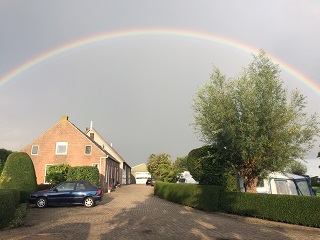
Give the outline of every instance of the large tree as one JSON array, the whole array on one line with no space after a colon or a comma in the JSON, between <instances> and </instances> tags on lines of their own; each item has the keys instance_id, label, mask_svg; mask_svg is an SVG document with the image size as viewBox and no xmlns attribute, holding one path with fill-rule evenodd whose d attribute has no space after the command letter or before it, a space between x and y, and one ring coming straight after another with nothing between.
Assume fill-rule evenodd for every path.
<instances>
[{"instance_id":1,"label":"large tree","mask_svg":"<svg viewBox=\"0 0 320 240\"><path fill-rule=\"evenodd\" d=\"M244 180L245 187L248 192L255 192L259 174L265 170L283 170L288 163L294 159L303 158L313 145L315 136L319 134L319 123L317 114L309 115L304 111L306 104L306 98L296 90L290 92L283 86L283 82L280 78L280 68L270 60L262 50L259 55L255 56L253 62L246 67L237 78L228 79L216 67L212 73L210 81L199 87L193 102L194 117L195 121L194 126L199 133L202 141L209 145L216 145L221 156L225 161L229 161L240 173Z\"/></svg>"}]
</instances>

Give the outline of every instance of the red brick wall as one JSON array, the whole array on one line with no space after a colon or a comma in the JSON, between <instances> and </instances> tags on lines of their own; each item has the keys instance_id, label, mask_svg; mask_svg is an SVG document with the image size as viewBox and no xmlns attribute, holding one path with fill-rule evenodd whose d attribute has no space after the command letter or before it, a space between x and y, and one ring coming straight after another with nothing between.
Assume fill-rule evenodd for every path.
<instances>
[{"instance_id":1,"label":"red brick wall","mask_svg":"<svg viewBox=\"0 0 320 240\"><path fill-rule=\"evenodd\" d=\"M46 164L51 164L55 165L57 164L66 163L72 166L92 166L93 163L98 163L100 166L100 157L105 157L107 154L94 144L91 140L64 117L61 120L61 121L48 130L33 142L20 151L28 153L33 161L36 173L38 184L44 183L45 168ZM67 155L56 155L56 142L68 142ZM33 145L39 145L38 155L31 155L31 150ZM92 145L92 151L90 155L85 154L85 145ZM104 177L106 163L106 159L102 159L101 173ZM101 183L106 180L101 179Z\"/></svg>"}]
</instances>

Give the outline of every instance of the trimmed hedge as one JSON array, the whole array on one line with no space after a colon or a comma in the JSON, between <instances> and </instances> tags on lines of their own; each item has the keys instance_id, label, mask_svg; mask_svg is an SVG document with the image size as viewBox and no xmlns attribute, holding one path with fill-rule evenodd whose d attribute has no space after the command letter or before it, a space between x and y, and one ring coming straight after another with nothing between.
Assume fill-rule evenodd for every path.
<instances>
[{"instance_id":1,"label":"trimmed hedge","mask_svg":"<svg viewBox=\"0 0 320 240\"><path fill-rule=\"evenodd\" d=\"M0 229L1 229L7 226L9 222L13 220L16 208L15 202L16 202L13 191L6 190L4 191L0 191Z\"/></svg>"},{"instance_id":2,"label":"trimmed hedge","mask_svg":"<svg viewBox=\"0 0 320 240\"><path fill-rule=\"evenodd\" d=\"M306 196L283 195L269 194L242 193L238 192L223 192L221 195L221 211L240 215L256 217L276 221L308 226L315 227L320 227L320 199L316 197Z\"/></svg>"},{"instance_id":3,"label":"trimmed hedge","mask_svg":"<svg viewBox=\"0 0 320 240\"><path fill-rule=\"evenodd\" d=\"M155 195L170 201L185 205L199 209L209 211L219 211L219 203L220 195L223 189L221 186L207 185L185 184L166 183L159 181L155 181L154 191Z\"/></svg>"},{"instance_id":4,"label":"trimmed hedge","mask_svg":"<svg viewBox=\"0 0 320 240\"><path fill-rule=\"evenodd\" d=\"M320 227L320 198L316 197L306 196L280 195L272 194L264 194L233 192L225 192L221 186L183 184L165 183L156 181L154 188L154 194L167 200L203 210L210 211L220 211L239 215L255 217L276 221L313 227Z\"/></svg>"},{"instance_id":5,"label":"trimmed hedge","mask_svg":"<svg viewBox=\"0 0 320 240\"><path fill-rule=\"evenodd\" d=\"M14 152L9 155L6 162L0 178L0 189L20 189L20 201L23 202L27 201L29 194L37 190L36 176L33 163L31 159L27 153L19 152Z\"/></svg>"},{"instance_id":6,"label":"trimmed hedge","mask_svg":"<svg viewBox=\"0 0 320 240\"><path fill-rule=\"evenodd\" d=\"M15 206L15 207L19 207L18 206L20 203L20 193L19 189L0 189L0 193L3 192L10 192L8 193L12 194L13 198L13 202Z\"/></svg>"},{"instance_id":7,"label":"trimmed hedge","mask_svg":"<svg viewBox=\"0 0 320 240\"><path fill-rule=\"evenodd\" d=\"M73 167L69 168L66 181L83 180L85 180L89 181L98 186L99 186L99 171L97 167L91 166L76 166L78 167Z\"/></svg>"}]
</instances>

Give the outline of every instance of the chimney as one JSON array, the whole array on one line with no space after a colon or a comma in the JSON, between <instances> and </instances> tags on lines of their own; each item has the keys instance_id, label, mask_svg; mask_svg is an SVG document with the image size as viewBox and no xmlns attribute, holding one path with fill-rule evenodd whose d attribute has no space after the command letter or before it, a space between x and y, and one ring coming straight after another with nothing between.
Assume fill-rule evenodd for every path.
<instances>
[{"instance_id":1,"label":"chimney","mask_svg":"<svg viewBox=\"0 0 320 240\"><path fill-rule=\"evenodd\" d=\"M94 139L94 133L90 133L90 137L93 141Z\"/></svg>"},{"instance_id":2,"label":"chimney","mask_svg":"<svg viewBox=\"0 0 320 240\"><path fill-rule=\"evenodd\" d=\"M68 116L62 116L61 119L61 121L68 121Z\"/></svg>"}]
</instances>

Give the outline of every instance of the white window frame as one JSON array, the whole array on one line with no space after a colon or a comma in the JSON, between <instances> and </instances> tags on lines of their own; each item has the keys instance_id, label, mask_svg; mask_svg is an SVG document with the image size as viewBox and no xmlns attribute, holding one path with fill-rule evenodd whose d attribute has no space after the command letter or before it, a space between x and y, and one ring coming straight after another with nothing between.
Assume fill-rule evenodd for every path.
<instances>
[{"instance_id":1,"label":"white window frame","mask_svg":"<svg viewBox=\"0 0 320 240\"><path fill-rule=\"evenodd\" d=\"M49 182L46 182L46 171L48 166L52 166L54 164L45 164L44 175L44 184L49 184Z\"/></svg>"},{"instance_id":2,"label":"white window frame","mask_svg":"<svg viewBox=\"0 0 320 240\"><path fill-rule=\"evenodd\" d=\"M92 145L85 145L85 155L91 155L92 151ZM90 147L90 153L86 153L87 146L88 147Z\"/></svg>"},{"instance_id":3,"label":"white window frame","mask_svg":"<svg viewBox=\"0 0 320 240\"><path fill-rule=\"evenodd\" d=\"M92 163L92 166L94 166L98 168L99 170L99 163Z\"/></svg>"},{"instance_id":4,"label":"white window frame","mask_svg":"<svg viewBox=\"0 0 320 240\"><path fill-rule=\"evenodd\" d=\"M39 149L39 145L32 145L31 151L31 155L38 155ZM33 148L36 147L37 147L37 149L36 153L33 153Z\"/></svg>"},{"instance_id":5,"label":"white window frame","mask_svg":"<svg viewBox=\"0 0 320 240\"><path fill-rule=\"evenodd\" d=\"M68 147L68 142L56 142L56 155L67 155ZM65 146L66 150L65 152L61 153L58 152L59 146Z\"/></svg>"}]
</instances>

